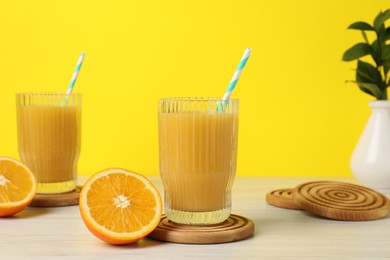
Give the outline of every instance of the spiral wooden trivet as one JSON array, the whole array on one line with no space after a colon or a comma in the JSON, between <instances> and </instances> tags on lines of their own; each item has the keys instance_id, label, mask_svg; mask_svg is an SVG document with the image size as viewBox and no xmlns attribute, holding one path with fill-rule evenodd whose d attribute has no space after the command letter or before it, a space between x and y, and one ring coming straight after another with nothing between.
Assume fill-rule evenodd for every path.
<instances>
[{"instance_id":1,"label":"spiral wooden trivet","mask_svg":"<svg viewBox=\"0 0 390 260\"><path fill-rule=\"evenodd\" d=\"M266 200L268 204L278 207L292 209L300 209L300 207L296 205L296 204L293 199L292 196L293 189L279 189L270 192L266 194Z\"/></svg>"},{"instance_id":2,"label":"spiral wooden trivet","mask_svg":"<svg viewBox=\"0 0 390 260\"><path fill-rule=\"evenodd\" d=\"M221 223L213 225L191 225L177 224L170 221L164 215L159 224L149 236L147 237L162 241L187 244L212 244L232 242L242 240L253 235L254 231L254 224L250 219L237 215L232 214L228 219Z\"/></svg>"},{"instance_id":3,"label":"spiral wooden trivet","mask_svg":"<svg viewBox=\"0 0 390 260\"><path fill-rule=\"evenodd\" d=\"M81 186L77 186L75 190L67 193L51 194L36 194L29 206L30 207L56 207L69 206L78 205L79 203L80 192L82 187Z\"/></svg>"},{"instance_id":4,"label":"spiral wooden trivet","mask_svg":"<svg viewBox=\"0 0 390 260\"><path fill-rule=\"evenodd\" d=\"M359 221L379 219L385 217L390 212L390 200L382 194L371 189L361 186L348 183L325 181L319 181L301 184L295 188L292 195L295 202L298 206L311 213L327 218L340 220Z\"/></svg>"}]
</instances>

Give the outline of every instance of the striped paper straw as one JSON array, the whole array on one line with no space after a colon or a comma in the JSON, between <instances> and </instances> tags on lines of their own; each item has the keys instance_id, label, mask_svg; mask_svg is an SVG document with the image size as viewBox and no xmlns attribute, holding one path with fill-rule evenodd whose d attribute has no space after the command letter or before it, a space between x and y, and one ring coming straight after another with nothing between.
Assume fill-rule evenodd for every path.
<instances>
[{"instance_id":1,"label":"striped paper straw","mask_svg":"<svg viewBox=\"0 0 390 260\"><path fill-rule=\"evenodd\" d=\"M81 68L85 55L86 54L82 53L81 54L78 60L75 70L73 74L69 85L67 90L66 94L71 94L72 91L74 87L75 83L77 79L77 77Z\"/></svg>"},{"instance_id":2,"label":"striped paper straw","mask_svg":"<svg viewBox=\"0 0 390 260\"><path fill-rule=\"evenodd\" d=\"M223 100L225 100L229 99L231 95L243 70L251 53L252 49L247 47L240 61L239 65L238 65L232 78L225 93L223 97Z\"/></svg>"}]
</instances>

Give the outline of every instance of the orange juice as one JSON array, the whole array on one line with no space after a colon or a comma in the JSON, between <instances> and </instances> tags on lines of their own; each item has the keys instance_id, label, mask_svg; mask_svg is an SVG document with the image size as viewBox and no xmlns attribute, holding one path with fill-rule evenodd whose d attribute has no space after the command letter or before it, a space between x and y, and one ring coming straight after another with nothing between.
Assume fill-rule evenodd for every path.
<instances>
[{"instance_id":1,"label":"orange juice","mask_svg":"<svg viewBox=\"0 0 390 260\"><path fill-rule=\"evenodd\" d=\"M164 186L165 196L165 213L169 219L175 222L187 224L212 224L221 222L230 216L231 200L231 191L236 169L237 145L238 111L226 112L206 109L206 111L184 111L159 113L160 172Z\"/></svg>"},{"instance_id":2,"label":"orange juice","mask_svg":"<svg viewBox=\"0 0 390 260\"><path fill-rule=\"evenodd\" d=\"M62 103L56 104L39 104L17 105L18 140L19 152L22 161L29 167L36 177L38 182L37 193L57 193L70 191L75 188L77 179L77 167L80 151L81 129L81 105L73 104L66 104L67 100L65 98Z\"/></svg>"}]
</instances>

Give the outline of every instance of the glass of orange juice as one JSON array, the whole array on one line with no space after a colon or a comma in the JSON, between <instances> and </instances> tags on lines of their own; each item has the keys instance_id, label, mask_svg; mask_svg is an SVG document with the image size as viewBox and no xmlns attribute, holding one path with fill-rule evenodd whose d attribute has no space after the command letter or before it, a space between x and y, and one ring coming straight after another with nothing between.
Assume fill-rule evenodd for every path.
<instances>
[{"instance_id":1,"label":"glass of orange juice","mask_svg":"<svg viewBox=\"0 0 390 260\"><path fill-rule=\"evenodd\" d=\"M62 193L71 191L75 189L77 182L77 168L80 151L81 131L81 110L82 94L46 93L20 93L16 95L17 111L18 139L18 148L21 159L31 170L37 178L37 193Z\"/></svg>"},{"instance_id":2,"label":"glass of orange juice","mask_svg":"<svg viewBox=\"0 0 390 260\"><path fill-rule=\"evenodd\" d=\"M230 216L231 208L231 191L236 171L238 126L238 100L226 100L205 97L193 98L179 97L181 98L166 98L158 100L159 140L160 173L164 188L164 200L165 214L169 220L180 224L201 225L208 225L222 222Z\"/></svg>"}]
</instances>

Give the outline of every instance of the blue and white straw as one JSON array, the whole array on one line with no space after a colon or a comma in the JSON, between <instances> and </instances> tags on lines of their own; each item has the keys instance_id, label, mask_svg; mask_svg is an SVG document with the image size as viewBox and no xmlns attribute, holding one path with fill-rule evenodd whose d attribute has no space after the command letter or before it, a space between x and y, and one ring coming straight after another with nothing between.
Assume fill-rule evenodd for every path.
<instances>
[{"instance_id":1,"label":"blue and white straw","mask_svg":"<svg viewBox=\"0 0 390 260\"><path fill-rule=\"evenodd\" d=\"M233 91L242 72L248 60L252 50L251 48L246 48L246 49L240 61L239 65L238 65L234 74L223 97L223 100L225 100L229 99Z\"/></svg>"},{"instance_id":2,"label":"blue and white straw","mask_svg":"<svg viewBox=\"0 0 390 260\"><path fill-rule=\"evenodd\" d=\"M67 90L66 94L71 94L72 91L74 86L77 79L77 77L81 68L85 55L86 54L82 53L81 54L78 60L75 70L73 74L69 85Z\"/></svg>"}]
</instances>

